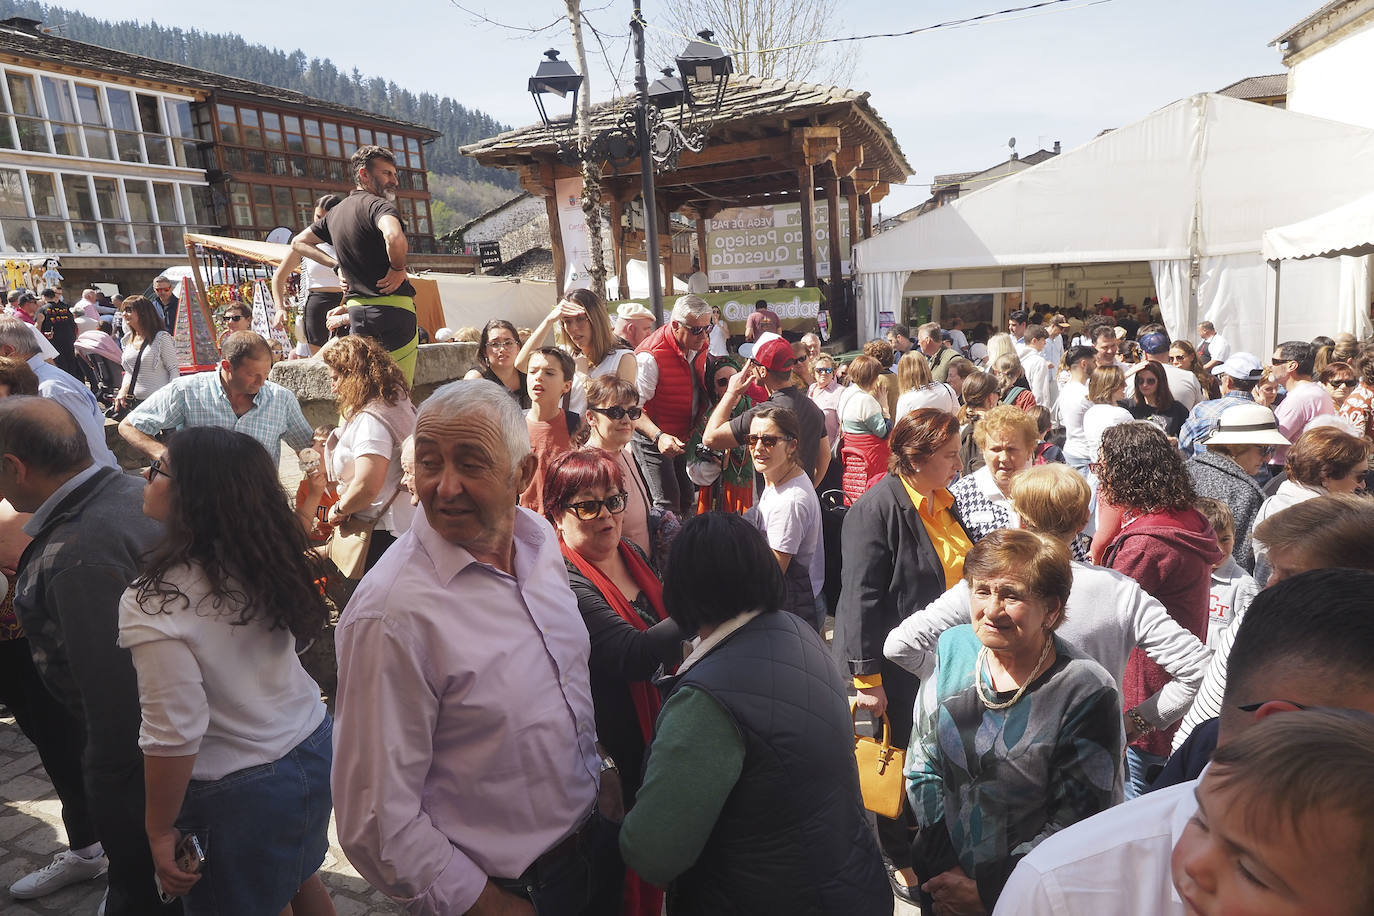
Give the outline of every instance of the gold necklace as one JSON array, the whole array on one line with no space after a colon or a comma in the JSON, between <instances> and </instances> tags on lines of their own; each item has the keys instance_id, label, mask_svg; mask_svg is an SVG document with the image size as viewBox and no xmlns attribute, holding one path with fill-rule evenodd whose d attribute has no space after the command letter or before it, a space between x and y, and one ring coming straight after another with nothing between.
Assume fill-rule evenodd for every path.
<instances>
[{"instance_id":1,"label":"gold necklace","mask_svg":"<svg viewBox=\"0 0 1374 916\"><path fill-rule=\"evenodd\" d=\"M1019 701L1040 672L1041 667L1049 656L1052 646L1052 635L1047 641L1033 670L1009 701L997 702L988 698L984 692L983 677L986 656L991 652L985 645L981 648L976 658L975 669L975 687L980 700L989 710L999 710L1009 708Z\"/></svg>"}]
</instances>

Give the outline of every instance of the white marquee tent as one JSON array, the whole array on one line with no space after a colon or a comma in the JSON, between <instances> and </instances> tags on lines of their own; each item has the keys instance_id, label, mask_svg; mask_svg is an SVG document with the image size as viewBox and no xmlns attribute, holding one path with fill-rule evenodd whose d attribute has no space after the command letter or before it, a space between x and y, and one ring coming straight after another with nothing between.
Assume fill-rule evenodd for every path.
<instances>
[{"instance_id":1,"label":"white marquee tent","mask_svg":"<svg viewBox=\"0 0 1374 916\"><path fill-rule=\"evenodd\" d=\"M1270 273L1260 247L1266 230L1317 217L1374 191L1374 131L1207 93L1178 101L1146 117L859 244L855 256L862 292L859 321L863 333L877 337L879 310L895 310L912 271L1149 261L1163 315L1171 333L1192 338L1197 320L1211 319L1236 347L1260 353L1273 344L1272 334L1309 338L1315 334L1354 329L1369 300L1355 298L1368 290L1368 262L1307 261L1284 268L1282 294L1288 317L1266 321L1266 287Z\"/></svg>"},{"instance_id":2,"label":"white marquee tent","mask_svg":"<svg viewBox=\"0 0 1374 916\"><path fill-rule=\"evenodd\" d=\"M1306 220L1266 231L1262 240L1262 253L1270 268L1267 294L1266 333L1270 339L1288 339L1278 331L1285 324L1287 316L1280 317L1280 291L1294 267L1283 268L1283 261L1304 261L1317 258L1338 260L1340 291L1347 306L1337 314L1338 322L1332 329L1333 333L1350 332L1361 338L1368 337L1373 329L1366 306L1371 300L1370 254L1374 254L1374 194L1368 194L1350 203Z\"/></svg>"}]
</instances>

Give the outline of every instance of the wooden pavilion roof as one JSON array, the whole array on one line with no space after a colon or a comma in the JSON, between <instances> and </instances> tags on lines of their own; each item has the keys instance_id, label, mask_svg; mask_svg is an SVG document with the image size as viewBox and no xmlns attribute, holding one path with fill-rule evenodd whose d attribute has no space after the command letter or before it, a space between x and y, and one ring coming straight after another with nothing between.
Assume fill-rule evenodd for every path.
<instances>
[{"instance_id":1,"label":"wooden pavilion roof","mask_svg":"<svg viewBox=\"0 0 1374 916\"><path fill-rule=\"evenodd\" d=\"M902 183L913 172L891 131L869 102L868 92L738 74L729 81L719 113L712 119L706 147L701 153L684 152L675 170L657 174L655 183L660 202L667 211L718 212L721 208L799 200L803 165L812 167L817 186L824 180L854 181L858 193L880 198L891 183ZM549 194L555 178L580 174L576 169L557 161L558 139L569 139L569 127L554 130L535 125L514 130L463 147L460 151L487 166L517 169L526 188ZM603 179L612 195L625 200L636 195L639 183L638 162L603 168ZM592 133L613 127L633 100L622 97L592 108Z\"/></svg>"}]
</instances>

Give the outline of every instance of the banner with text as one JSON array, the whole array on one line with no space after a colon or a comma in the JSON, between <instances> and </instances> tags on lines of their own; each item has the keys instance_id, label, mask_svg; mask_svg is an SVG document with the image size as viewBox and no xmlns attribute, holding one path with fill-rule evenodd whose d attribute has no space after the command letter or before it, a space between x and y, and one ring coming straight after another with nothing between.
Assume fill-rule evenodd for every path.
<instances>
[{"instance_id":1,"label":"banner with text","mask_svg":"<svg viewBox=\"0 0 1374 916\"><path fill-rule=\"evenodd\" d=\"M590 287L590 247L585 216L582 206L583 181L580 177L556 179L555 185L558 207L558 215L568 275L565 288ZM614 273L612 253L612 237L609 223L603 217L602 228L603 260L608 266L608 273Z\"/></svg>"},{"instance_id":2,"label":"banner with text","mask_svg":"<svg viewBox=\"0 0 1374 916\"><path fill-rule=\"evenodd\" d=\"M727 334L744 335L747 316L754 311L756 302L762 300L768 303L768 308L775 312L781 320L783 330L794 332L817 331L821 296L819 288L809 287L712 293L700 296L713 306L720 308L727 325ZM613 313L621 302L635 301L651 309L650 300L644 299L619 300L609 303L609 309ZM675 297L665 297L664 306L665 316L670 312Z\"/></svg>"},{"instance_id":3,"label":"banner with text","mask_svg":"<svg viewBox=\"0 0 1374 916\"><path fill-rule=\"evenodd\" d=\"M803 236L799 203L723 210L707 224L708 275L712 284L739 283L755 284L803 278ZM819 277L829 277L829 249L828 204L819 201L815 206L813 247ZM847 275L850 269L848 258L850 247L847 201L841 200L839 222L841 234L842 270Z\"/></svg>"}]
</instances>

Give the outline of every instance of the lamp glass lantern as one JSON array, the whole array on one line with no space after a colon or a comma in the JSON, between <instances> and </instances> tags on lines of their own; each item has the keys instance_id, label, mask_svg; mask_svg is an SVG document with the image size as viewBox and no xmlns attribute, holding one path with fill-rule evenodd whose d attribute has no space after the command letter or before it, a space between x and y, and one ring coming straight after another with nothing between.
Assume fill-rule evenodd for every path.
<instances>
[{"instance_id":1,"label":"lamp glass lantern","mask_svg":"<svg viewBox=\"0 0 1374 916\"><path fill-rule=\"evenodd\" d=\"M698 32L698 39L691 41L675 61L684 86L687 104L694 108L707 105L717 111L722 103L729 76L733 73L733 61L731 55L714 40L713 34L709 29ZM699 102L696 96L700 93L706 96Z\"/></svg>"},{"instance_id":2,"label":"lamp glass lantern","mask_svg":"<svg viewBox=\"0 0 1374 916\"><path fill-rule=\"evenodd\" d=\"M545 60L541 61L534 76L529 79L528 89L534 99L544 125L550 129L562 123L561 119L551 120L547 113L543 97L546 93L562 99L571 94L572 104L567 122L569 123L575 118L578 94L583 81L583 76L575 71L569 62L560 59L558 50L551 49L545 52Z\"/></svg>"},{"instance_id":3,"label":"lamp glass lantern","mask_svg":"<svg viewBox=\"0 0 1374 916\"><path fill-rule=\"evenodd\" d=\"M684 83L671 68L664 68L662 72L663 76L651 84L648 89L648 96L651 103L661 110L677 107L681 108L686 102L688 95Z\"/></svg>"}]
</instances>

